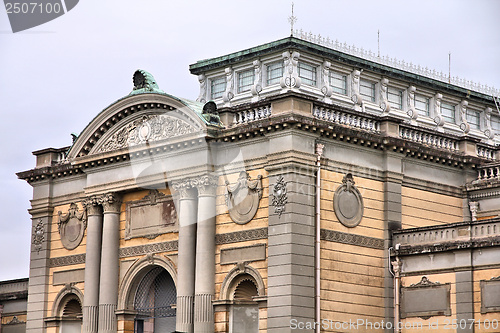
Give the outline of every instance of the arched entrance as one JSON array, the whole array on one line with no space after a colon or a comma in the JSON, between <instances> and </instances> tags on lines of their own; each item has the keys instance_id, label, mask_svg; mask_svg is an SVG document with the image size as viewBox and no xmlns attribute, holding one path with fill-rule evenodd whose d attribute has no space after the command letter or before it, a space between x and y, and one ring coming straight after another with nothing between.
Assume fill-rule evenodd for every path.
<instances>
[{"instance_id":1,"label":"arched entrance","mask_svg":"<svg viewBox=\"0 0 500 333\"><path fill-rule=\"evenodd\" d=\"M152 333L171 332L175 331L176 321L176 311L173 306L176 302L176 289L175 284L171 276L163 267L157 266L144 275L137 288L133 305L136 312L135 325L135 333Z\"/></svg>"}]
</instances>

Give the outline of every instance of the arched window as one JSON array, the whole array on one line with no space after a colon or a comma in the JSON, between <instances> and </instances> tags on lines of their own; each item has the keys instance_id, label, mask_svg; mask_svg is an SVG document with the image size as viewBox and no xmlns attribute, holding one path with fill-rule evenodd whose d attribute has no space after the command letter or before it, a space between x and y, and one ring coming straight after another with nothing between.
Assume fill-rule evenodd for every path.
<instances>
[{"instance_id":1,"label":"arched window","mask_svg":"<svg viewBox=\"0 0 500 333\"><path fill-rule=\"evenodd\" d=\"M259 308L258 304L253 298L258 296L258 287L253 277L248 274L241 274L234 279L232 285L231 294L230 294L232 302L230 313L230 325L229 323L230 332L240 332L251 333L258 332L259 326Z\"/></svg>"},{"instance_id":2,"label":"arched window","mask_svg":"<svg viewBox=\"0 0 500 333\"><path fill-rule=\"evenodd\" d=\"M61 322L61 328L60 333L80 333L82 324L82 310L80 302L76 296L71 294L67 296L67 299L62 309Z\"/></svg>"},{"instance_id":3,"label":"arched window","mask_svg":"<svg viewBox=\"0 0 500 333\"><path fill-rule=\"evenodd\" d=\"M176 310L172 307L176 302L176 290L174 282L169 273L163 268L158 266L149 271L143 278L138 286L134 301L134 308L137 313L135 323L135 333L153 333L170 332L175 331L176 315Z\"/></svg>"}]
</instances>

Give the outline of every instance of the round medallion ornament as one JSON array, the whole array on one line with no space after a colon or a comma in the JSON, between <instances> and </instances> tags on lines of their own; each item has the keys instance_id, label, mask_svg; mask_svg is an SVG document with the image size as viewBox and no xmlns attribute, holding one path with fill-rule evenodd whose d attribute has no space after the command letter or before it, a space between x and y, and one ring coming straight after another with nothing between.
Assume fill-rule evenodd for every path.
<instances>
[{"instance_id":1,"label":"round medallion ornament","mask_svg":"<svg viewBox=\"0 0 500 333\"><path fill-rule=\"evenodd\" d=\"M359 191L355 186L352 174L348 173L342 180L342 185L338 187L334 194L333 202L334 204L334 211L339 221L346 227L355 227L360 223L363 215L363 202L362 197Z\"/></svg>"}]
</instances>

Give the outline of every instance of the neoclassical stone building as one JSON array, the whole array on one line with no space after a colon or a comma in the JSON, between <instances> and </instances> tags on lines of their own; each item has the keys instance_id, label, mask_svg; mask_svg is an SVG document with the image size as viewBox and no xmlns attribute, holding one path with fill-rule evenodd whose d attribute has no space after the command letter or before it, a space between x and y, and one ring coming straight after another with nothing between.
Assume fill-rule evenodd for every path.
<instances>
[{"instance_id":1,"label":"neoclassical stone building","mask_svg":"<svg viewBox=\"0 0 500 333\"><path fill-rule=\"evenodd\" d=\"M35 151L36 168L17 174L34 188L31 213L33 228L27 323L27 332L304 332L333 332L410 331L416 327L449 332L494 332L500 316L500 150L500 119L492 91L440 75L319 38L298 33L294 36L191 65L190 72L198 77L201 90L196 102L172 96L161 90L152 75L140 69L133 74L133 91L98 113L68 147Z\"/></svg>"}]
</instances>

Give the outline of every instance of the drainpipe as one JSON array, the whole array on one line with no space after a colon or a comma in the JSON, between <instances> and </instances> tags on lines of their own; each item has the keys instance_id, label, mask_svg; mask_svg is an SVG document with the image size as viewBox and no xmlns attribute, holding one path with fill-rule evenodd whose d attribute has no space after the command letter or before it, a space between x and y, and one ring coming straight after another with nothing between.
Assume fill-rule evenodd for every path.
<instances>
[{"instance_id":1,"label":"drainpipe","mask_svg":"<svg viewBox=\"0 0 500 333\"><path fill-rule=\"evenodd\" d=\"M320 232L321 228L320 221L320 207L321 171L321 158L323 153L324 145L320 143L316 143L316 151L317 159L316 164L317 168L316 181L316 201L315 210L316 225L315 256L315 276L316 280L315 287L315 307L316 311L315 316L315 322L319 324L321 320L320 315L321 296L320 292L321 292L320 284L321 280L320 271L321 267L320 262L320 249ZM318 333L320 333L320 325L315 325L316 331Z\"/></svg>"},{"instance_id":2,"label":"drainpipe","mask_svg":"<svg viewBox=\"0 0 500 333\"><path fill-rule=\"evenodd\" d=\"M398 324L400 320L400 282L401 262L398 256L396 260L391 262L394 273L390 272L394 277L394 332L399 333L400 331ZM398 249L399 245L398 243L395 248ZM391 251L392 247L388 250ZM389 256L390 259L390 253Z\"/></svg>"}]
</instances>

